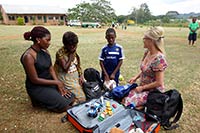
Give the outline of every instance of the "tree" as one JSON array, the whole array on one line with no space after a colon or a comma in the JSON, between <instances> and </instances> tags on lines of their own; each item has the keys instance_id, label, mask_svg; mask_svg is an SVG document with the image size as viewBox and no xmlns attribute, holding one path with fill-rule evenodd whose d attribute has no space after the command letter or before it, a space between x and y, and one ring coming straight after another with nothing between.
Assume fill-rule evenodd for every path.
<instances>
[{"instance_id":1,"label":"tree","mask_svg":"<svg viewBox=\"0 0 200 133\"><path fill-rule=\"evenodd\" d=\"M3 17L1 11L0 12L0 20L3 20Z\"/></svg>"},{"instance_id":2,"label":"tree","mask_svg":"<svg viewBox=\"0 0 200 133\"><path fill-rule=\"evenodd\" d=\"M117 21L118 23L122 23L126 21L127 20L127 16L123 15L119 15L121 16L117 16Z\"/></svg>"},{"instance_id":3,"label":"tree","mask_svg":"<svg viewBox=\"0 0 200 133\"><path fill-rule=\"evenodd\" d=\"M75 8L69 9L68 10L68 18L71 19L79 19L83 21L87 20L90 21L91 21L91 16L92 10L93 10L91 5L89 4L91 3L87 3L83 2L84 3L77 4Z\"/></svg>"},{"instance_id":4,"label":"tree","mask_svg":"<svg viewBox=\"0 0 200 133\"><path fill-rule=\"evenodd\" d=\"M160 20L164 23L169 23L170 22L170 18L166 15L167 16L165 16Z\"/></svg>"},{"instance_id":5,"label":"tree","mask_svg":"<svg viewBox=\"0 0 200 133\"><path fill-rule=\"evenodd\" d=\"M108 23L114 21L112 20L116 20L116 16L115 11L111 6L111 3L109 1L103 0L91 0L95 3L92 3L92 5L94 8L94 12L95 18L96 18L101 22Z\"/></svg>"},{"instance_id":6,"label":"tree","mask_svg":"<svg viewBox=\"0 0 200 133\"><path fill-rule=\"evenodd\" d=\"M111 5L110 2L109 2L105 0L92 0L93 2L92 4L83 2L84 3L77 4L75 8L69 9L68 10L68 18L71 19L80 19L82 21L86 21L97 22L107 23L111 22L116 19L115 11L114 10L110 5Z\"/></svg>"},{"instance_id":7,"label":"tree","mask_svg":"<svg viewBox=\"0 0 200 133\"><path fill-rule=\"evenodd\" d=\"M129 19L132 19L136 21L137 23L141 23L142 24L149 21L150 19L151 21L152 16L147 4L146 3L142 3L144 4L141 4L139 9L135 8L132 9L132 12L129 17L131 18Z\"/></svg>"},{"instance_id":8,"label":"tree","mask_svg":"<svg viewBox=\"0 0 200 133\"><path fill-rule=\"evenodd\" d=\"M136 23L137 25L138 21L137 23L138 17L138 9L134 7L131 9L132 11L130 15L128 15L128 19L134 20Z\"/></svg>"},{"instance_id":9,"label":"tree","mask_svg":"<svg viewBox=\"0 0 200 133\"><path fill-rule=\"evenodd\" d=\"M140 5L140 9L138 11L138 15L137 13L138 19L138 23L144 23L150 20L151 18L151 14L147 4L145 3L144 3Z\"/></svg>"}]
</instances>

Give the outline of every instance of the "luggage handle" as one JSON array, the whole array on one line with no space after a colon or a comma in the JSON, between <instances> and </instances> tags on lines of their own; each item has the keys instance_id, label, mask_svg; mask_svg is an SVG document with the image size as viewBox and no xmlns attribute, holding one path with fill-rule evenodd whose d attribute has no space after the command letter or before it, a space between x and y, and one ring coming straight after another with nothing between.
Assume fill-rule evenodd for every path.
<instances>
[{"instance_id":1,"label":"luggage handle","mask_svg":"<svg viewBox=\"0 0 200 133\"><path fill-rule=\"evenodd\" d=\"M120 123L118 123L114 126L118 128L119 126L120 128Z\"/></svg>"}]
</instances>

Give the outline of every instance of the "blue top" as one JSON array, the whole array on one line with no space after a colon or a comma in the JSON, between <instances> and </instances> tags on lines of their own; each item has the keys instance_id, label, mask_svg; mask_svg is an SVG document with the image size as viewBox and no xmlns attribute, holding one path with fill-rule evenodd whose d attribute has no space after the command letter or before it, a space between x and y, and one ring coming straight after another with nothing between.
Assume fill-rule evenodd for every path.
<instances>
[{"instance_id":1,"label":"blue top","mask_svg":"<svg viewBox=\"0 0 200 133\"><path fill-rule=\"evenodd\" d=\"M109 75L112 74L113 70L114 71L118 64L120 60L124 59L125 57L124 58L123 48L122 46L118 44L114 44L113 46L109 46L108 44L106 45L102 48L101 53L99 57L99 60L103 61L104 66L106 70Z\"/></svg>"}]
</instances>

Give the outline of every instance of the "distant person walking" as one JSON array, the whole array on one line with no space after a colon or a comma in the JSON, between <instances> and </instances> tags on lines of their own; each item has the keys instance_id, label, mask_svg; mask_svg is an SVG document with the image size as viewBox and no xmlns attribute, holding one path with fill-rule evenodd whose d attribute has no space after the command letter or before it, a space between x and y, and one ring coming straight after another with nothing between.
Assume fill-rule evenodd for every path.
<instances>
[{"instance_id":1,"label":"distant person walking","mask_svg":"<svg viewBox=\"0 0 200 133\"><path fill-rule=\"evenodd\" d=\"M193 18L191 23L190 23L188 27L189 27L190 30L188 38L189 42L189 45L194 45L194 44L197 39L197 31L199 28L199 26L198 22L195 21L198 19L194 18Z\"/></svg>"}]
</instances>

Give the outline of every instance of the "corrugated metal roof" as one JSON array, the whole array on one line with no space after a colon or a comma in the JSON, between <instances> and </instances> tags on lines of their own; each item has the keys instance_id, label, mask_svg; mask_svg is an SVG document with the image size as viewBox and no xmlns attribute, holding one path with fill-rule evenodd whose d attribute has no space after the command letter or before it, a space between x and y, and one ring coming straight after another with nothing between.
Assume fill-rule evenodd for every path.
<instances>
[{"instance_id":1,"label":"corrugated metal roof","mask_svg":"<svg viewBox=\"0 0 200 133\"><path fill-rule=\"evenodd\" d=\"M7 14L66 14L66 11L62 8L55 6L49 6L33 5L2 5L3 8Z\"/></svg>"}]
</instances>

